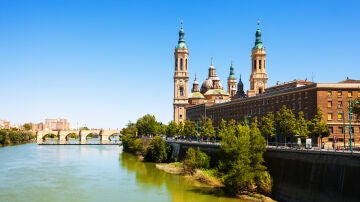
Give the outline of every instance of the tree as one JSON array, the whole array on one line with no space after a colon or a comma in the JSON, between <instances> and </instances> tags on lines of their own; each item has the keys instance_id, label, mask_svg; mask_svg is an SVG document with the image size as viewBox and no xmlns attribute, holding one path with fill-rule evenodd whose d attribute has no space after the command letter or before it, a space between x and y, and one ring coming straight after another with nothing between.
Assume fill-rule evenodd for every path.
<instances>
[{"instance_id":1,"label":"tree","mask_svg":"<svg viewBox=\"0 0 360 202\"><path fill-rule=\"evenodd\" d=\"M268 138L271 137L275 136L274 128L275 130L274 114L270 112L267 115L262 117L261 119L260 130L262 135L266 136L268 142Z\"/></svg>"},{"instance_id":2,"label":"tree","mask_svg":"<svg viewBox=\"0 0 360 202\"><path fill-rule=\"evenodd\" d=\"M176 135L179 136L184 136L185 135L184 130L184 124L181 122L178 124L177 131Z\"/></svg>"},{"instance_id":3,"label":"tree","mask_svg":"<svg viewBox=\"0 0 360 202\"><path fill-rule=\"evenodd\" d=\"M359 118L360 114L360 103L359 105L360 101L360 97L359 97L355 100L359 103L358 104L354 104L353 107L352 111L353 109L353 113L357 114Z\"/></svg>"},{"instance_id":4,"label":"tree","mask_svg":"<svg viewBox=\"0 0 360 202\"><path fill-rule=\"evenodd\" d=\"M173 121L169 122L169 123L167 127L167 133L166 131L167 136L175 136L177 133L178 127L176 122Z\"/></svg>"},{"instance_id":5,"label":"tree","mask_svg":"<svg viewBox=\"0 0 360 202\"><path fill-rule=\"evenodd\" d=\"M212 120L211 119L207 119L205 123L201 128L202 137L207 137L211 139L213 139L215 136L215 130L212 124Z\"/></svg>"},{"instance_id":6,"label":"tree","mask_svg":"<svg viewBox=\"0 0 360 202\"><path fill-rule=\"evenodd\" d=\"M195 126L195 122L194 122L190 120L185 120L184 129L184 133L186 137L192 136L196 134Z\"/></svg>"},{"instance_id":7,"label":"tree","mask_svg":"<svg viewBox=\"0 0 360 202\"><path fill-rule=\"evenodd\" d=\"M308 136L310 132L308 129L308 125L307 122L304 117L304 114L301 110L298 114L298 117L296 127L296 134L300 136L301 137L308 137Z\"/></svg>"},{"instance_id":8,"label":"tree","mask_svg":"<svg viewBox=\"0 0 360 202\"><path fill-rule=\"evenodd\" d=\"M188 172L192 173L196 170L194 169L204 168L206 169L210 167L210 159L208 155L207 155L198 148L196 150L190 147L187 151L186 154L186 156L184 162L185 167Z\"/></svg>"},{"instance_id":9,"label":"tree","mask_svg":"<svg viewBox=\"0 0 360 202\"><path fill-rule=\"evenodd\" d=\"M285 146L286 144L286 139L287 137L290 138L295 134L296 134L296 119L294 115L290 109L289 109L285 107L287 106L283 105L280 110L276 112L275 122L276 130L277 134L284 136L285 140Z\"/></svg>"},{"instance_id":10,"label":"tree","mask_svg":"<svg viewBox=\"0 0 360 202\"><path fill-rule=\"evenodd\" d=\"M156 120L155 116L148 114L145 115L137 120L136 124L136 128L137 128L139 134L144 135L152 135L156 133L157 124L158 124Z\"/></svg>"},{"instance_id":11,"label":"tree","mask_svg":"<svg viewBox=\"0 0 360 202\"><path fill-rule=\"evenodd\" d=\"M23 124L23 129L26 131L28 131L32 129L32 125L30 123L27 123Z\"/></svg>"},{"instance_id":12,"label":"tree","mask_svg":"<svg viewBox=\"0 0 360 202\"><path fill-rule=\"evenodd\" d=\"M121 132L123 134L131 134L136 135L137 133L137 131L136 124L131 122L132 121L129 121L125 129L124 127Z\"/></svg>"},{"instance_id":13,"label":"tree","mask_svg":"<svg viewBox=\"0 0 360 202\"><path fill-rule=\"evenodd\" d=\"M90 129L86 126L82 126L84 127L80 127L79 130L88 130Z\"/></svg>"},{"instance_id":14,"label":"tree","mask_svg":"<svg viewBox=\"0 0 360 202\"><path fill-rule=\"evenodd\" d=\"M223 119L221 119L217 132L217 136L220 138L222 138L225 132L227 127L226 125L226 121Z\"/></svg>"},{"instance_id":15,"label":"tree","mask_svg":"<svg viewBox=\"0 0 360 202\"><path fill-rule=\"evenodd\" d=\"M322 145L322 138L330 135L327 125L327 124L322 118L322 112L320 108L318 106L317 108L317 112L313 119L309 122L309 130L311 137L315 137L318 139L320 139L321 147Z\"/></svg>"},{"instance_id":16,"label":"tree","mask_svg":"<svg viewBox=\"0 0 360 202\"><path fill-rule=\"evenodd\" d=\"M163 138L159 136L154 136L156 137L152 138L147 148L146 152L145 159L152 162L158 162L156 163L164 162L166 161L168 156L167 153L170 150L168 149Z\"/></svg>"}]
</instances>

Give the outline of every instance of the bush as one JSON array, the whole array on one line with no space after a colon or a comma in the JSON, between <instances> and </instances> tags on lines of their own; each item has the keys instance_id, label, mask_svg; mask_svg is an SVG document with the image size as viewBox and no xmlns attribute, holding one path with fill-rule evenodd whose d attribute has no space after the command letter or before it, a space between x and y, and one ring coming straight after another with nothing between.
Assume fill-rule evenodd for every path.
<instances>
[{"instance_id":1,"label":"bush","mask_svg":"<svg viewBox=\"0 0 360 202\"><path fill-rule=\"evenodd\" d=\"M204 168L206 169L210 167L210 158L207 154L203 152L198 148L196 150L192 148L189 148L186 153L186 157L184 161L184 165L186 170L189 172L193 172L196 170L194 169Z\"/></svg>"},{"instance_id":2,"label":"bush","mask_svg":"<svg viewBox=\"0 0 360 202\"><path fill-rule=\"evenodd\" d=\"M168 156L168 151L170 151L170 148L166 145L164 140L163 138L159 136L155 136L150 142L146 150L145 160L153 162L161 163L166 161Z\"/></svg>"}]
</instances>

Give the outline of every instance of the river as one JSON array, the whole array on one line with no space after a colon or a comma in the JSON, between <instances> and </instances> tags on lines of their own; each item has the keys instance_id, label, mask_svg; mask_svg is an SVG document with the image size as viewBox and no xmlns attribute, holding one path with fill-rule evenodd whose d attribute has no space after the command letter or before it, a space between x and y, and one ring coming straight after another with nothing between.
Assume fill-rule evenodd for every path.
<instances>
[{"instance_id":1,"label":"river","mask_svg":"<svg viewBox=\"0 0 360 202\"><path fill-rule=\"evenodd\" d=\"M207 202L240 201L236 199L220 196L218 192L212 192L209 188L201 187L183 176L168 174L155 168L155 164L141 162L133 155L122 152L122 147L115 145L40 145L33 143L21 145L0 147L0 201L105 201L144 201L149 202L172 201L176 202L185 201Z\"/></svg>"}]
</instances>

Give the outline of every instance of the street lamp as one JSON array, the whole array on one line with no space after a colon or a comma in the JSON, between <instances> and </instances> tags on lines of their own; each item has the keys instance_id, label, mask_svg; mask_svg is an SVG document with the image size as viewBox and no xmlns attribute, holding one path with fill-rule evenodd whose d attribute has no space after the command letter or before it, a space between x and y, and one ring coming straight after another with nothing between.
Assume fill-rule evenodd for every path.
<instances>
[{"instance_id":1,"label":"street lamp","mask_svg":"<svg viewBox=\"0 0 360 202\"><path fill-rule=\"evenodd\" d=\"M349 134L350 138L349 145L351 153L352 153L352 136L353 132L352 125L353 112L352 111L354 103L355 105L360 104L360 102L357 100L351 100L350 98L349 103Z\"/></svg>"}]
</instances>

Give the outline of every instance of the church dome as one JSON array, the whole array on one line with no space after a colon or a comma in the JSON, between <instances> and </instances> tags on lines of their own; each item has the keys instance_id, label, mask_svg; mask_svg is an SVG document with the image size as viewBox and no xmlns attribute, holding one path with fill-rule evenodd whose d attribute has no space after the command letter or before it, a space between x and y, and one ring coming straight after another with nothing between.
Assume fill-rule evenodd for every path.
<instances>
[{"instance_id":1,"label":"church dome","mask_svg":"<svg viewBox=\"0 0 360 202\"><path fill-rule=\"evenodd\" d=\"M210 78L209 78L205 80L202 84L200 92L204 94L204 93L213 88L213 80Z\"/></svg>"}]
</instances>

